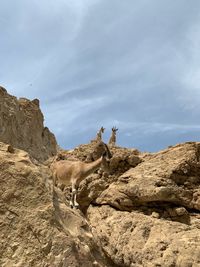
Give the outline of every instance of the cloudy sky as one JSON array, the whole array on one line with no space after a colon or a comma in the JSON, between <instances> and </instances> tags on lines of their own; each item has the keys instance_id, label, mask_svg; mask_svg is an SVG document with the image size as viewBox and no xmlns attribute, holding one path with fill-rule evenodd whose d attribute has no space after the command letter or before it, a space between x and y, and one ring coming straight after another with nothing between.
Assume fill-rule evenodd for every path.
<instances>
[{"instance_id":1,"label":"cloudy sky","mask_svg":"<svg viewBox=\"0 0 200 267\"><path fill-rule=\"evenodd\" d=\"M65 148L71 148L79 144L88 142L95 137L97 129L103 126L107 129L103 137L106 142L109 138L112 126L119 127L117 142L120 146L135 147L143 151L156 151L170 145L186 141L200 141L200 0L194 0L79 0L0 0L0 58L1 62L0 75L0 84L6 88L9 93L18 97L26 97L30 99L39 98L45 118L45 123L56 136L59 144Z\"/></svg>"}]
</instances>

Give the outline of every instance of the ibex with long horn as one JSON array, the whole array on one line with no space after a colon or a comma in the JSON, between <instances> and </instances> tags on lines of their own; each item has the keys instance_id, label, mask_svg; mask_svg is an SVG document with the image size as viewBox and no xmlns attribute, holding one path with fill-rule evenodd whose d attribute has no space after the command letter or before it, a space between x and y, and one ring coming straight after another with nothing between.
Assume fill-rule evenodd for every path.
<instances>
[{"instance_id":1,"label":"ibex with long horn","mask_svg":"<svg viewBox=\"0 0 200 267\"><path fill-rule=\"evenodd\" d=\"M116 144L116 132L119 130L115 127L112 128L112 133L110 139L109 140L109 144L115 146Z\"/></svg>"},{"instance_id":2,"label":"ibex with long horn","mask_svg":"<svg viewBox=\"0 0 200 267\"><path fill-rule=\"evenodd\" d=\"M106 129L102 126L98 132L97 133L96 137L96 141L101 141L102 139L102 134L103 134L105 130Z\"/></svg>"}]
</instances>

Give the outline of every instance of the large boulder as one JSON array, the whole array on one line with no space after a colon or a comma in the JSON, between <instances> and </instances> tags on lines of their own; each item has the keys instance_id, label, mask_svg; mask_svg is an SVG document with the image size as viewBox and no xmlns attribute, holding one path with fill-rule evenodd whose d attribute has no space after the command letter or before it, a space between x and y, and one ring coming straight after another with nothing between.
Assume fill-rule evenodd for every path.
<instances>
[{"instance_id":1,"label":"large boulder","mask_svg":"<svg viewBox=\"0 0 200 267\"><path fill-rule=\"evenodd\" d=\"M92 229L93 233L106 254L113 262L119 266L133 266L150 267L159 266L166 267L175 266L179 267L200 266L200 160L200 143L191 142L171 147L163 151L144 157L143 162L118 177L116 181L112 182L96 199L92 204L87 211L87 216Z\"/></svg>"},{"instance_id":2,"label":"large boulder","mask_svg":"<svg viewBox=\"0 0 200 267\"><path fill-rule=\"evenodd\" d=\"M188 209L193 209L200 210L200 160L199 162L200 154L200 143L191 143L193 142L175 146L155 154L140 164L126 172L122 175L104 191L102 193L96 201L97 204L108 204L122 210L129 210L137 206L151 204L153 205L165 203L169 203L173 205L181 205Z\"/></svg>"},{"instance_id":3,"label":"large boulder","mask_svg":"<svg viewBox=\"0 0 200 267\"><path fill-rule=\"evenodd\" d=\"M118 266L123 267L173 267L196 267L200 266L200 216L196 217L191 215L192 221L190 225L174 221L154 217L154 215L148 215L142 212L136 211L129 212L125 211L118 211L108 205L100 206L101 207L91 206L88 210L88 219L94 234L98 243L102 248L107 256Z\"/></svg>"}]
</instances>

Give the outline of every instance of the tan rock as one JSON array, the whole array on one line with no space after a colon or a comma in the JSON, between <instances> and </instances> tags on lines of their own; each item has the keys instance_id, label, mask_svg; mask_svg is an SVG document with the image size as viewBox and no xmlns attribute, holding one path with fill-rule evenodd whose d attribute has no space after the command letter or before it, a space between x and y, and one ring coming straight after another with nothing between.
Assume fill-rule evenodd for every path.
<instances>
[{"instance_id":1,"label":"tan rock","mask_svg":"<svg viewBox=\"0 0 200 267\"><path fill-rule=\"evenodd\" d=\"M14 151L14 148L10 145L7 146L7 151L10 153L14 153L15 149Z\"/></svg>"},{"instance_id":2,"label":"tan rock","mask_svg":"<svg viewBox=\"0 0 200 267\"><path fill-rule=\"evenodd\" d=\"M165 266L163 267L176 266L180 267L189 266L200 266L200 218L199 214L200 190L199 184L200 170L199 165L200 147L200 143L185 143L165 150L147 157L143 158L143 162L118 177L116 181L112 182L108 188L103 191L94 203L95 206L90 205L87 214L93 233L106 254L113 262L119 266L135 266L139 267L158 266Z\"/></svg>"},{"instance_id":3,"label":"tan rock","mask_svg":"<svg viewBox=\"0 0 200 267\"><path fill-rule=\"evenodd\" d=\"M175 266L181 267L188 266L200 266L200 234L196 227L177 222L155 218L134 211L130 212L123 211L118 211L108 206L94 207L90 206L87 213L93 233L108 257L118 266L139 266L137 267L160 266L166 267ZM200 224L200 218L198 222Z\"/></svg>"},{"instance_id":4,"label":"tan rock","mask_svg":"<svg viewBox=\"0 0 200 267\"><path fill-rule=\"evenodd\" d=\"M200 143L187 143L185 144L179 145L160 152L121 175L116 182L112 183L96 200L97 204L103 204L107 203L120 209L125 210L130 207L123 206L124 201L121 200L125 197L132 202L131 207L143 204L150 203L160 203L165 202L186 207L187 208L200 210L200 196L199 192L200 188L200 170L199 165L200 147ZM185 181L189 181L186 186Z\"/></svg>"},{"instance_id":5,"label":"tan rock","mask_svg":"<svg viewBox=\"0 0 200 267\"><path fill-rule=\"evenodd\" d=\"M52 195L51 174L49 168L41 164L35 165L26 152L16 149L15 153L8 153L6 144L0 143L0 241L0 266L25 267L45 267L49 266L54 267L61 266L65 267L74 266L86 266L90 267L94 266L109 266L101 253L101 248L97 247L93 240L93 236L85 219L82 215L80 211L70 209L65 200L59 196L60 190L55 190L52 203Z\"/></svg>"},{"instance_id":6,"label":"tan rock","mask_svg":"<svg viewBox=\"0 0 200 267\"><path fill-rule=\"evenodd\" d=\"M25 98L20 98L19 100L15 97L8 94L6 90L2 87L0 87L0 141L8 144L14 147L22 149L28 151L30 155L39 160L42 161L46 160L47 158L56 154L56 148L57 144L54 136L47 127L44 127L43 122L44 120L43 115L39 107L39 100L35 99L31 101Z\"/></svg>"}]
</instances>

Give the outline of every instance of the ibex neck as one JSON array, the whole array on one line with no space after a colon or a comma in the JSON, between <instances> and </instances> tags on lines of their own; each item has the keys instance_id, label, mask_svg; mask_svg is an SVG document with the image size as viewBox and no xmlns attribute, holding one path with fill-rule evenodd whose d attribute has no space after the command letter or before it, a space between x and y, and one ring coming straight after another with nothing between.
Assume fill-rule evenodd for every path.
<instances>
[{"instance_id":1,"label":"ibex neck","mask_svg":"<svg viewBox=\"0 0 200 267\"><path fill-rule=\"evenodd\" d=\"M85 169L87 175L91 174L92 173L98 169L101 165L102 161L102 157L100 157L100 158L93 162L89 163L87 163L87 165Z\"/></svg>"}]
</instances>

